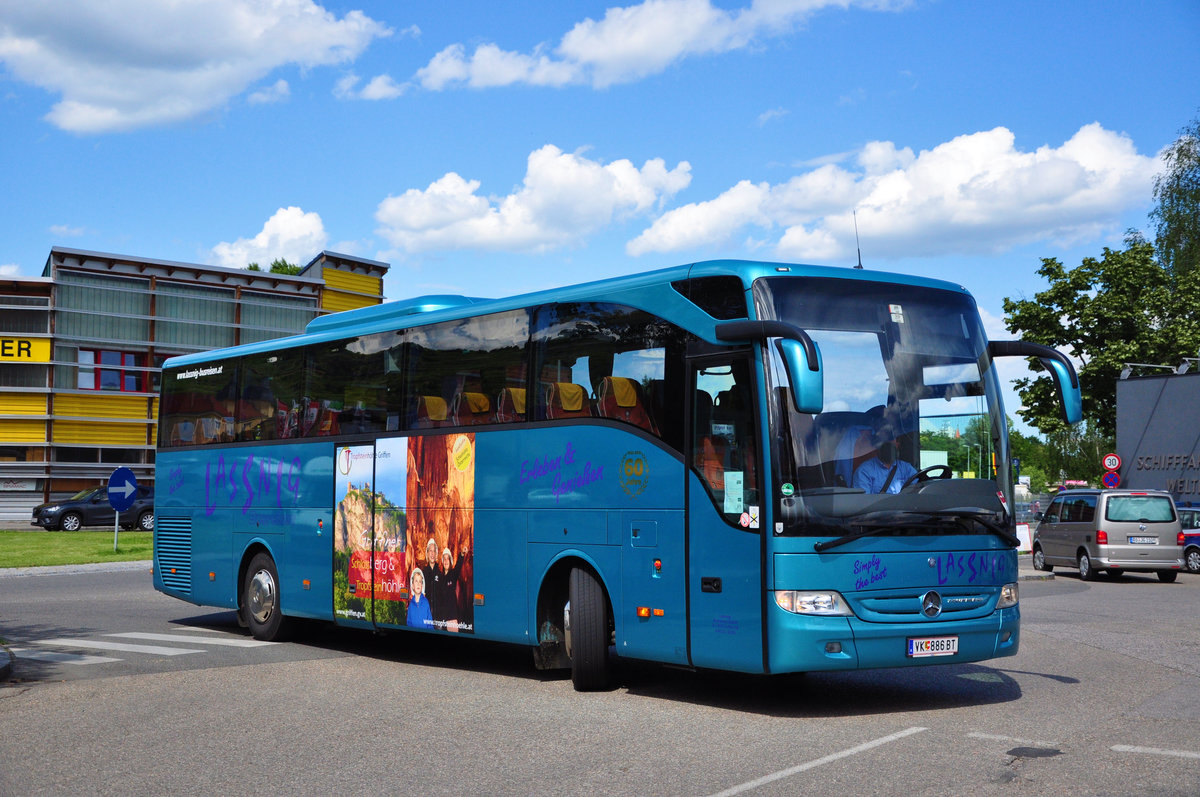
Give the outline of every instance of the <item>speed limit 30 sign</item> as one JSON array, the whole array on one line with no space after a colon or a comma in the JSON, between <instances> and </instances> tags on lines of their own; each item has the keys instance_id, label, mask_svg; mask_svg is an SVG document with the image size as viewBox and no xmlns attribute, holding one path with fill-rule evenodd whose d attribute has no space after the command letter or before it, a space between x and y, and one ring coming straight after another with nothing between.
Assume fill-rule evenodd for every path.
<instances>
[{"instance_id":1,"label":"speed limit 30 sign","mask_svg":"<svg viewBox=\"0 0 1200 797\"><path fill-rule=\"evenodd\" d=\"M1116 471L1120 469L1121 465L1121 459L1116 453L1107 453L1102 460L1102 464L1105 470L1110 471Z\"/></svg>"}]
</instances>

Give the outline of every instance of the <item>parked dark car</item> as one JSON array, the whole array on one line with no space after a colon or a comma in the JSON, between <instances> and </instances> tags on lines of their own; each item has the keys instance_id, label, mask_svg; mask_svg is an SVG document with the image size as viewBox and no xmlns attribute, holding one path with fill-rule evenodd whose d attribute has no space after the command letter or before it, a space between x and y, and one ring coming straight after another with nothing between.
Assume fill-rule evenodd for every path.
<instances>
[{"instance_id":1,"label":"parked dark car","mask_svg":"<svg viewBox=\"0 0 1200 797\"><path fill-rule=\"evenodd\" d=\"M86 526L112 526L114 522L114 512L108 500L106 487L101 486L83 490L69 498L40 505L33 509L31 524L47 530L58 530L75 531ZM130 508L120 515L121 528L152 531L154 526L153 487L138 485L137 490L138 494Z\"/></svg>"},{"instance_id":2,"label":"parked dark car","mask_svg":"<svg viewBox=\"0 0 1200 797\"><path fill-rule=\"evenodd\" d=\"M1179 508L1178 511L1181 521L1184 534L1184 559L1187 570L1192 573L1200 573L1200 508Z\"/></svg>"}]
</instances>

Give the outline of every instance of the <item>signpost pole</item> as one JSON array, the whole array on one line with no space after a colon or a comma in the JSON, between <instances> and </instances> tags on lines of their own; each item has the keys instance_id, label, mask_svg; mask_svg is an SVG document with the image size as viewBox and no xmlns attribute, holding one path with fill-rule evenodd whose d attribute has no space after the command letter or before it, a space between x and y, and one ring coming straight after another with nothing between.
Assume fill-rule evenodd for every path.
<instances>
[{"instance_id":1,"label":"signpost pole","mask_svg":"<svg viewBox=\"0 0 1200 797\"><path fill-rule=\"evenodd\" d=\"M137 484L135 474L128 468L122 467L114 470L110 476L107 489L107 495L110 505L114 511L114 538L113 551L117 552L118 542L118 532L121 512L128 510L133 504L137 494Z\"/></svg>"}]
</instances>

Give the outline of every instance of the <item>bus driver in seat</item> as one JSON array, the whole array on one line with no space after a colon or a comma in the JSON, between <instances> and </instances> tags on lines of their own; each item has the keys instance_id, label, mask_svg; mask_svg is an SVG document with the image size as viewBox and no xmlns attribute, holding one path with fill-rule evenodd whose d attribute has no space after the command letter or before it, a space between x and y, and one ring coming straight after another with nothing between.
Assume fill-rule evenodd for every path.
<instances>
[{"instance_id":1,"label":"bus driver in seat","mask_svg":"<svg viewBox=\"0 0 1200 797\"><path fill-rule=\"evenodd\" d=\"M884 434L881 439L877 438L875 456L859 465L854 472L852 486L873 494L897 494L908 479L917 474L914 466L899 456L899 447L892 435Z\"/></svg>"}]
</instances>

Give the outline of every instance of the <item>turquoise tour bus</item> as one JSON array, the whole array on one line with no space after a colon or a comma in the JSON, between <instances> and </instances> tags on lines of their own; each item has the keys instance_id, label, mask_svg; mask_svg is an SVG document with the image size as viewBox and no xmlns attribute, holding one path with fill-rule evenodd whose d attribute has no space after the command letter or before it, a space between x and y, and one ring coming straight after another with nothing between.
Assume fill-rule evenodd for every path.
<instances>
[{"instance_id":1,"label":"turquoise tour bus","mask_svg":"<svg viewBox=\"0 0 1200 797\"><path fill-rule=\"evenodd\" d=\"M578 690L607 688L617 658L750 673L785 673L974 662L1017 653L1019 642L1018 582L1011 460L995 358L1029 357L1055 380L1067 422L1080 418L1080 391L1071 361L1051 348L1021 341L987 341L973 297L957 284L867 270L716 260L502 299L428 296L319 317L301 335L172 358L164 364L158 435L154 583L157 590L195 604L235 609L257 639L281 639L299 617L366 629L414 631L395 644L419 644L420 633L461 634L531 647L538 668L569 668Z\"/></svg>"}]
</instances>

